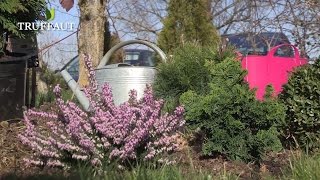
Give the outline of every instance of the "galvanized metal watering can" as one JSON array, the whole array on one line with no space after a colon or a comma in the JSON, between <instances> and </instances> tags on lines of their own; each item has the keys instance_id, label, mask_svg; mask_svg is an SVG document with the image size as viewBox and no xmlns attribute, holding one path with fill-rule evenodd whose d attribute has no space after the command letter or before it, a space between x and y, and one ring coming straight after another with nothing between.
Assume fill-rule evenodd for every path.
<instances>
[{"instance_id":1,"label":"galvanized metal watering can","mask_svg":"<svg viewBox=\"0 0 320 180\"><path fill-rule=\"evenodd\" d=\"M140 44L145 45L149 47L159 54L163 62L166 62L166 56L164 52L158 47L156 45L146 41L138 40L130 40L118 44L109 50L102 59L100 63L96 69L96 76L98 84L100 90L105 83L109 83L112 89L113 97L115 105L119 105L124 102L128 100L129 96L128 94L130 90L135 89L137 92L137 97L140 98L142 97L146 84L153 84L156 73L155 67L137 66L132 66L131 64L121 63L116 64L106 65L110 59L113 53L124 46L132 44ZM67 83L69 87L74 93L80 103L87 112L90 107L89 101L77 83L66 70L61 71L62 76Z\"/></svg>"}]
</instances>

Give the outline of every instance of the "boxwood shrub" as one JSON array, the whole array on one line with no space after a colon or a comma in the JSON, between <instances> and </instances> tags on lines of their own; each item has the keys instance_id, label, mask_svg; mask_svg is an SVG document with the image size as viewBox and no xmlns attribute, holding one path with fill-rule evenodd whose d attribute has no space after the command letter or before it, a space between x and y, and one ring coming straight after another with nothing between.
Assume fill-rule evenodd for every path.
<instances>
[{"instance_id":1,"label":"boxwood shrub","mask_svg":"<svg viewBox=\"0 0 320 180\"><path fill-rule=\"evenodd\" d=\"M307 65L300 68L293 72L288 82L284 87L284 89L280 97L286 108L286 117L284 121L280 124L280 128L282 132L282 138L285 145L291 147L299 147L306 150L313 150L320 147L320 87L320 60L318 60L312 65Z\"/></svg>"}]
</instances>

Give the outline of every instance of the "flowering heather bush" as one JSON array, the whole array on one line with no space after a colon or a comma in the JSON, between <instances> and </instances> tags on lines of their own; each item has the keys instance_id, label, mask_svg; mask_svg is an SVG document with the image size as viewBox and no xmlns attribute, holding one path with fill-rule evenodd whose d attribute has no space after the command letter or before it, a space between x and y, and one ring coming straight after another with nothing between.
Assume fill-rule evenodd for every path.
<instances>
[{"instance_id":1,"label":"flowering heather bush","mask_svg":"<svg viewBox=\"0 0 320 180\"><path fill-rule=\"evenodd\" d=\"M95 74L89 57L85 56L87 68L89 72L90 84L84 91L91 104L91 108L90 112L85 112L73 102L64 102L61 98L61 90L58 84L55 88L54 92L56 96L56 103L58 107L58 112L40 112L32 110L25 112L24 120L26 128L23 134L19 135L22 143L30 147L34 152L33 156L25 160L28 165L68 167L74 162L87 162L95 167L99 167L104 163L118 162L123 163L132 160L149 160L153 159L158 155L162 155L175 150L177 147L176 141L177 131L184 123L183 117L184 107L177 107L172 115L160 113L163 106L163 100L157 100L154 98L151 86L147 86L143 98L137 100L137 94L135 90L130 91L129 96L129 101L124 103L119 106L114 105L110 86L106 83L102 88L102 93L98 92L98 86L95 78ZM35 122L40 119L44 119L45 123L44 127L37 126Z\"/></svg>"}]
</instances>

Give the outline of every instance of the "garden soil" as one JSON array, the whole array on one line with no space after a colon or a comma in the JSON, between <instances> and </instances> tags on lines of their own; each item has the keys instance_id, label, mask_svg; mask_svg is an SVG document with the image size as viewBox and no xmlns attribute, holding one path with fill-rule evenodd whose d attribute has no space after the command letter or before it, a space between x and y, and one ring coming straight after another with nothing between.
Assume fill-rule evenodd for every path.
<instances>
[{"instance_id":1,"label":"garden soil","mask_svg":"<svg viewBox=\"0 0 320 180\"><path fill-rule=\"evenodd\" d=\"M179 152L175 155L177 162L183 166L190 167L190 165L196 169L213 174L218 176L231 174L235 175L240 179L262 179L265 177L271 177L269 176L277 177L281 176L285 170L289 167L289 160L293 153L289 151L284 151L276 153L270 152L264 157L260 164L254 163L245 163L237 161L229 161L224 157L220 155L212 156L201 156L201 146L193 140L188 143L186 139L180 138L180 147Z\"/></svg>"}]
</instances>

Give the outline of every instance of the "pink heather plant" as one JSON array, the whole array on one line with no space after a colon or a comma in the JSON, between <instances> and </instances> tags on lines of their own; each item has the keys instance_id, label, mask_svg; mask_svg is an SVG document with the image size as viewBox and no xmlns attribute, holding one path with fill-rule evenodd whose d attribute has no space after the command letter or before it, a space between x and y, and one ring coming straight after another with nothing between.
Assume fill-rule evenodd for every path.
<instances>
[{"instance_id":1,"label":"pink heather plant","mask_svg":"<svg viewBox=\"0 0 320 180\"><path fill-rule=\"evenodd\" d=\"M22 143L30 147L34 152L33 156L24 160L29 165L33 165L63 167L69 167L72 160L76 160L84 162L88 162L95 167L100 167L103 163L118 162L123 163L127 161L140 159L145 160L149 160L153 159L158 155L162 155L176 150L177 146L176 142L177 130L183 126L185 122L183 118L184 108L178 106L172 115L160 113L164 103L163 100L156 100L153 94L151 86L147 86L142 99L138 100L136 90L131 90L129 94L130 100L118 106L114 105L110 86L106 83L102 88L102 93L98 92L98 86L95 77L95 72L92 66L90 56L85 56L86 64L89 74L90 84L84 91L90 102L92 111L88 112L83 111L78 105L70 101L64 102L61 97L61 89L58 84L54 90L56 97L56 103L59 109L57 113L44 112L40 112L32 110L25 112L24 121L26 128L23 134L18 135ZM45 121L45 127L39 127L33 122L40 118Z\"/></svg>"}]
</instances>

